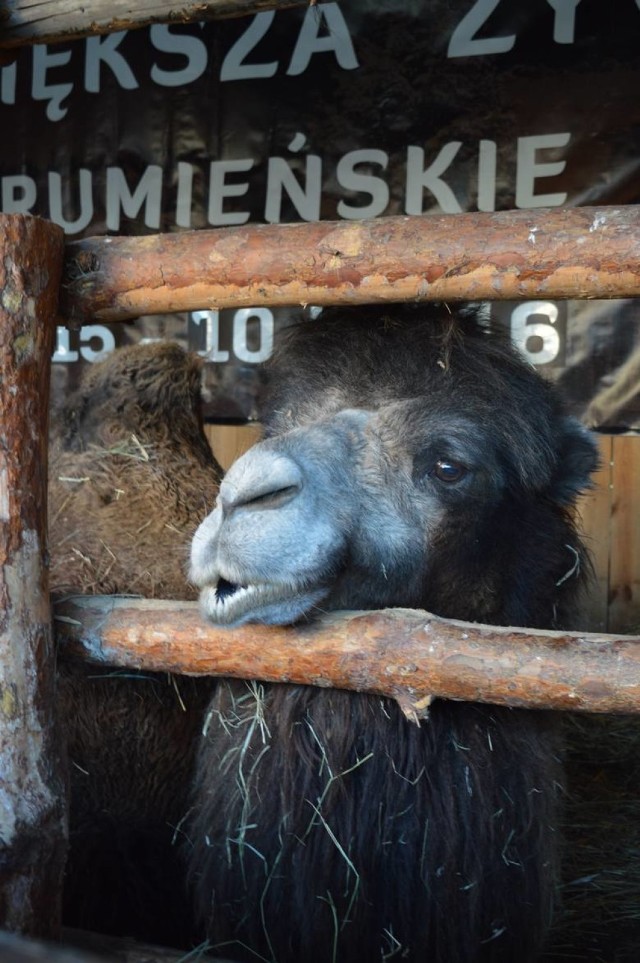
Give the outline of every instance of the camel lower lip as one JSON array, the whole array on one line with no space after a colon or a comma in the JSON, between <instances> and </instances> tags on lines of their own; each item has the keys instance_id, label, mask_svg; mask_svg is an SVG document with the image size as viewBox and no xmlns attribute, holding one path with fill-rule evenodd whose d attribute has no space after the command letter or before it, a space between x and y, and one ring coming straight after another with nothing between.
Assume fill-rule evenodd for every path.
<instances>
[{"instance_id":1,"label":"camel lower lip","mask_svg":"<svg viewBox=\"0 0 640 963\"><path fill-rule=\"evenodd\" d=\"M296 592L282 586L266 584L243 585L219 578L217 582L204 586L200 594L200 608L205 618L212 623L223 626L232 627L251 622L266 624L290 624L303 616L317 605L326 594L326 589L313 589Z\"/></svg>"},{"instance_id":2,"label":"camel lower lip","mask_svg":"<svg viewBox=\"0 0 640 963\"><path fill-rule=\"evenodd\" d=\"M221 578L214 584L205 586L201 592L200 603L207 618L218 624L234 624L249 610L260 604L262 598L266 593L256 586L242 585Z\"/></svg>"}]
</instances>

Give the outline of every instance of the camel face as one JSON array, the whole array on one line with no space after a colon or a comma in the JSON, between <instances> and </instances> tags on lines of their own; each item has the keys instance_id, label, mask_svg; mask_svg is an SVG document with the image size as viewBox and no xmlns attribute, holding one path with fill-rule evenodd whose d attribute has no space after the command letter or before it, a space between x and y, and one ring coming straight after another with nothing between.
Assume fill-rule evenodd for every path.
<instances>
[{"instance_id":1,"label":"camel face","mask_svg":"<svg viewBox=\"0 0 640 963\"><path fill-rule=\"evenodd\" d=\"M191 580L198 586L204 617L223 626L248 622L291 623L320 609L429 605L445 614L435 583L445 575L453 582L470 581L470 565L482 587L500 580L499 568L514 550L522 502L562 501L584 483L593 462L592 444L578 424L556 412L546 384L502 346L496 347L483 335L459 333L447 344L435 323L426 331L399 325L383 332L360 325L364 349L359 354L355 327L345 326L345 338L354 338L351 350L329 366L312 341L299 376L308 388L300 398L295 371L276 387L276 406L266 418L271 437L253 448L232 466L221 486L217 506L199 527L191 546ZM491 550L497 537L503 549L503 557ZM512 531L503 531L506 517L513 518ZM574 560L569 547L565 561L567 571ZM489 608L480 615L496 618Z\"/></svg>"},{"instance_id":2,"label":"camel face","mask_svg":"<svg viewBox=\"0 0 640 963\"><path fill-rule=\"evenodd\" d=\"M255 446L233 466L223 482L215 511L202 523L193 541L191 579L202 589L201 600L207 618L222 625L254 621L281 624L291 622L320 606L323 610L370 603L373 588L377 604L418 605L433 543L444 528L457 528L462 535L474 521L474 510L481 503L486 512L496 508L505 480L490 442L472 424L456 421L449 430L416 421L415 402L405 402L373 411L349 410Z\"/></svg>"}]
</instances>

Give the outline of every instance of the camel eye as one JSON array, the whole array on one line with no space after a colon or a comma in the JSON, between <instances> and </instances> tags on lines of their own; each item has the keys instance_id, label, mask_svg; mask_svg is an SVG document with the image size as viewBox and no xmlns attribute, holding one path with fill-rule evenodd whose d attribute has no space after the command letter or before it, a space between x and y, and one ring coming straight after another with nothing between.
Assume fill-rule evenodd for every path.
<instances>
[{"instance_id":1,"label":"camel eye","mask_svg":"<svg viewBox=\"0 0 640 963\"><path fill-rule=\"evenodd\" d=\"M459 482L466 476L468 471L466 467L460 463L449 459L439 459L436 463L431 474L440 481L449 484Z\"/></svg>"}]
</instances>

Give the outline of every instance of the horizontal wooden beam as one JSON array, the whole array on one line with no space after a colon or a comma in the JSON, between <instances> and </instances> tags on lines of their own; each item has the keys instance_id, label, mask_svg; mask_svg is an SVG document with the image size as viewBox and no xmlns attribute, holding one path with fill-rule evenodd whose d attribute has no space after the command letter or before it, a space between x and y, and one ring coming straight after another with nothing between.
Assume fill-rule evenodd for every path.
<instances>
[{"instance_id":1,"label":"horizontal wooden beam","mask_svg":"<svg viewBox=\"0 0 640 963\"><path fill-rule=\"evenodd\" d=\"M312 304L352 304L385 301L538 299L640 297L640 206L618 208L561 208L449 215L397 216L369 220L262 225L135 237L93 237L68 244L61 308L62 316L74 324L89 321L116 322L141 315L212 308Z\"/></svg>"},{"instance_id":2,"label":"horizontal wooden beam","mask_svg":"<svg viewBox=\"0 0 640 963\"><path fill-rule=\"evenodd\" d=\"M49 43L140 27L153 23L181 23L252 14L263 10L305 5L308 0L184 0L175 4L167 0L88 0L83 5L71 0L5 0L0 11L0 47L9 49L33 43Z\"/></svg>"},{"instance_id":3,"label":"horizontal wooden beam","mask_svg":"<svg viewBox=\"0 0 640 963\"><path fill-rule=\"evenodd\" d=\"M328 614L312 624L293 628L249 625L232 630L213 627L203 622L196 603L87 596L68 599L57 606L54 619L58 641L70 652L98 662L139 669L197 675L211 675L342 688L394 697L411 720L426 715L432 697L537 708L568 709L595 712L640 712L640 638L495 627L442 619L422 611L401 609Z\"/></svg>"}]
</instances>

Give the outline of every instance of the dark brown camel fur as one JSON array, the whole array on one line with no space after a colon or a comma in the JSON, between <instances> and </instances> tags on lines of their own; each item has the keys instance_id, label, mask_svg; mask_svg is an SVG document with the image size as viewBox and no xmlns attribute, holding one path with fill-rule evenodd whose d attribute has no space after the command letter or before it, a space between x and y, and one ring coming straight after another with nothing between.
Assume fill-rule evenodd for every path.
<instances>
[{"instance_id":1,"label":"dark brown camel fur","mask_svg":"<svg viewBox=\"0 0 640 963\"><path fill-rule=\"evenodd\" d=\"M580 424L564 415L555 393L478 315L450 313L445 305L327 310L316 323L294 329L271 366L271 390L262 414L268 437L232 466L221 486L218 503L193 538L191 570L206 618L221 624L296 622L322 610L409 606L467 620L538 627L569 626L588 565L570 510L596 464L595 446ZM558 792L562 777L553 718L541 712L438 701L420 726L407 721L393 701L340 691L230 681L219 685L207 715L188 835L191 884L210 939L226 956L283 963L367 963L394 958L427 963L524 963L537 957L551 916L556 868Z\"/></svg>"},{"instance_id":2,"label":"dark brown camel fur","mask_svg":"<svg viewBox=\"0 0 640 963\"><path fill-rule=\"evenodd\" d=\"M57 593L137 594L149 597L188 598L194 594L185 577L190 536L215 501L221 473L205 437L201 423L199 362L174 345L158 343L122 349L88 370L79 389L52 418L49 497L52 590ZM175 843L187 806L187 794L202 717L214 684L210 681L96 668L61 657L59 668L60 713L67 733L71 784L70 853L65 892L66 925L182 946L194 934L183 886L184 872Z\"/></svg>"}]
</instances>

